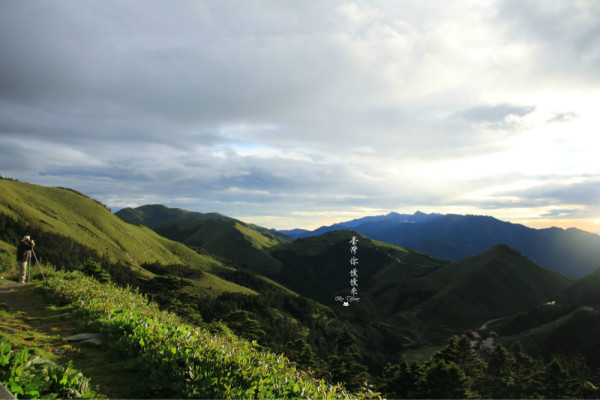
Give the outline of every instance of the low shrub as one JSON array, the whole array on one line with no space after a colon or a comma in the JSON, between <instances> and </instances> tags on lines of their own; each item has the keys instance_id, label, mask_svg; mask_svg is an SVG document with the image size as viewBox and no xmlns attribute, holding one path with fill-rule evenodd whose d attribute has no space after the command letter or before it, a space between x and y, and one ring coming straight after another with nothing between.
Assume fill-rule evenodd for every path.
<instances>
[{"instance_id":1,"label":"low shrub","mask_svg":"<svg viewBox=\"0 0 600 400\"><path fill-rule=\"evenodd\" d=\"M134 358L139 377L140 386L145 388L144 396L187 398L286 398L295 397L344 398L372 398L378 396L366 387L362 393L349 393L340 385L331 385L297 369L286 357L256 348L256 344L227 333L216 335L206 330L184 324L176 315L159 310L156 304L148 302L146 298L133 291L118 287L111 283L103 284L77 272L67 273L57 273L57 277L50 280L47 288L53 296L76 306L89 323L113 339L115 351L129 358Z\"/></svg>"},{"instance_id":2,"label":"low shrub","mask_svg":"<svg viewBox=\"0 0 600 400\"><path fill-rule=\"evenodd\" d=\"M31 354L27 348L20 351L12 350L10 344L0 339L0 381L18 398L97 398L96 394L89 388L89 379L85 377L79 372L73 370L70 363L65 367L36 355Z\"/></svg>"}]
</instances>

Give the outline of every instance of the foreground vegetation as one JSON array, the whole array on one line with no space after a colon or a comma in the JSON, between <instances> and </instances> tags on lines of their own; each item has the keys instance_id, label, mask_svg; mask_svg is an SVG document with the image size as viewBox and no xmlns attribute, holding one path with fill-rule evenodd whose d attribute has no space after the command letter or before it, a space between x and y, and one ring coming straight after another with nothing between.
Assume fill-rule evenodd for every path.
<instances>
[{"instance_id":1,"label":"foreground vegetation","mask_svg":"<svg viewBox=\"0 0 600 400\"><path fill-rule=\"evenodd\" d=\"M4 336L0 334L0 380L11 393L19 398L96 398L97 394L89 386L89 379L73 369L70 363L65 366L59 365L52 361L30 352L28 348L20 350L13 349Z\"/></svg>"},{"instance_id":2,"label":"foreground vegetation","mask_svg":"<svg viewBox=\"0 0 600 400\"><path fill-rule=\"evenodd\" d=\"M116 223L121 229L104 239L103 214L109 211L87 198L67 190L45 189L37 196L47 201L31 205L26 201L11 201L0 195L0 205L5 200L11 204L0 207L0 269L15 265L14 246L25 232L35 237L44 270L51 270L50 263L64 270L49 274L45 291L53 300L72 311L71 317L108 338L105 350L116 362L125 365L128 382L135 382L126 397L153 398L377 397L377 391L390 398L453 398L486 397L491 398L598 397L598 374L592 374L582 358L556 355L544 361L531 359L517 344L509 350L499 345L484 361L465 338L451 340L421 364L401 361L371 369L368 375L366 355L374 350L356 346L356 323L367 327L374 315L362 313L352 329L329 308L289 290L293 283L276 284L248 268L241 268L200 249L196 251L159 239L149 230L137 231L138 227ZM45 364L38 359L28 364L35 355L19 346L3 347L2 379L22 397L88 396L86 379L64 363L53 369L56 379L34 366ZM305 271L305 259L310 259L314 265L327 266L316 272L328 274L347 261L336 255L347 253L346 239L332 240L343 233L331 233L323 243L301 242L306 251L279 251L278 258L282 263ZM364 238L361 256L373 265L362 265L361 277L365 282L375 273L385 273L385 280L406 286L405 277L393 273L422 273L423 268L416 266L411 270L393 268L397 257L407 264L422 262L404 258L406 254L384 252ZM331 287L317 287L310 283L336 280L321 278L298 284L296 290L331 295ZM11 185L14 197L24 198L36 195L34 185ZM42 386L54 381L66 383L64 387L44 392ZM93 232L98 240L81 242L82 232ZM393 338L380 343L387 351L399 342ZM149 257L135 259L121 254L139 252ZM378 272L376 267L387 262L390 268ZM68 204L78 215L72 215L63 210ZM94 381L93 368L85 372ZM362 331L362 339L369 336L370 331ZM373 382L375 390L364 383ZM153 252L162 256L150 257Z\"/></svg>"},{"instance_id":3,"label":"foreground vegetation","mask_svg":"<svg viewBox=\"0 0 600 400\"><path fill-rule=\"evenodd\" d=\"M134 360L142 396L177 398L267 398L312 397L340 398L353 397L374 397L374 393L367 388L360 394L349 394L343 386L329 384L297 369L286 357L256 348L254 343L238 338L222 326L215 326L214 332L184 324L176 315L162 311L139 294L112 284L103 284L78 272L63 273L49 281L48 290L56 300L70 303L77 307L79 316L112 340L117 354Z\"/></svg>"},{"instance_id":4,"label":"foreground vegetation","mask_svg":"<svg viewBox=\"0 0 600 400\"><path fill-rule=\"evenodd\" d=\"M582 356L567 357L557 354L547 363L534 359L525 353L518 342L509 350L498 344L485 361L472 350L471 341L464 336L450 339L444 348L437 352L424 364L402 362L386 366L379 389L389 398L512 398L517 399L534 398L598 398L600 392L597 387L600 376L592 375Z\"/></svg>"},{"instance_id":5,"label":"foreground vegetation","mask_svg":"<svg viewBox=\"0 0 600 400\"><path fill-rule=\"evenodd\" d=\"M70 307L72 318L105 336L113 357L126 360L135 386L133 393L137 398L281 398L308 397L339 398L378 398L376 391L389 398L598 398L598 375L593 375L581 356L569 357L555 355L549 362L533 359L517 343L509 350L498 344L484 361L474 350L466 337L450 339L445 346L422 364L404 361L386 366L374 390L367 387L351 394L340 384L333 385L309 372L301 371L287 358L261 348L256 342L238 338L221 321L197 327L184 323L178 315L164 311L135 290L101 282L80 272L59 272L49 272L48 284L43 287L54 303ZM17 385L4 374L2 381L16 389L21 398L39 397L36 392L45 385L51 388L44 397L92 397L95 393L87 392L90 381L67 366L56 366L52 371L30 369ZM17 363L9 371L17 370L23 365L51 365L37 362L26 364L27 351L13 351L5 346L1 350ZM346 333L346 340L352 341L352 336Z\"/></svg>"}]
</instances>

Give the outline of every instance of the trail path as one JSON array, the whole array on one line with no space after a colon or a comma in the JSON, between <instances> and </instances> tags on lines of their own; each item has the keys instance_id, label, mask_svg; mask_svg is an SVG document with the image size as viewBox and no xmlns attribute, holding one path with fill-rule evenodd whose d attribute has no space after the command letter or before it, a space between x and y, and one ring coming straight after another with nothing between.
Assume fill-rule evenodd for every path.
<instances>
[{"instance_id":1,"label":"trail path","mask_svg":"<svg viewBox=\"0 0 600 400\"><path fill-rule=\"evenodd\" d=\"M514 315L505 316L496 318L489 320L484 323L478 328L479 330L483 330L487 329L488 325L493 323L496 322L514 317L514 316L518 314L514 314Z\"/></svg>"},{"instance_id":2,"label":"trail path","mask_svg":"<svg viewBox=\"0 0 600 400\"><path fill-rule=\"evenodd\" d=\"M84 329L70 316L71 310L67 307L59 307L49 304L41 289L42 283L32 283L24 285L8 281L0 281L0 333L9 337L14 347L27 347L34 352L65 366L72 359L73 366L91 380L91 385L97 387L97 391L111 398L130 398L134 397L131 373L127 367L127 361L122 360L109 350L108 346L101 346L69 342L65 341L66 337L89 330Z\"/></svg>"}]
</instances>

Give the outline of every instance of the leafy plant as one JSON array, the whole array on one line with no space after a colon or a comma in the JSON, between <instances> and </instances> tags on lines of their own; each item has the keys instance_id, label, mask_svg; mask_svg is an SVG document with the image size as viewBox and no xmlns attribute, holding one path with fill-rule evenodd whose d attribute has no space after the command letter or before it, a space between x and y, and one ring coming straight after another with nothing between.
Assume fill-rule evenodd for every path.
<instances>
[{"instance_id":1,"label":"leafy plant","mask_svg":"<svg viewBox=\"0 0 600 400\"><path fill-rule=\"evenodd\" d=\"M32 355L27 348L20 351L13 350L8 342L1 341L0 346L0 381L18 398L94 398L98 396L89 388L89 379L85 377L79 372L73 370L70 362L65 368L51 361L36 355Z\"/></svg>"},{"instance_id":2,"label":"leafy plant","mask_svg":"<svg viewBox=\"0 0 600 400\"><path fill-rule=\"evenodd\" d=\"M146 298L132 291L110 284L102 284L77 272L69 273L58 273L56 278L49 280L48 290L57 298L76 306L89 323L102 330L114 340L115 351L126 357L134 359L140 385L146 389L141 396L192 398L266 398L317 397L336 398L359 397L373 398L378 396L366 386L361 393L349 393L342 385L331 385L297 369L286 357L257 348L254 343L225 333L217 335L205 330L182 323L178 317L171 313L160 311L155 303L148 303Z\"/></svg>"}]
</instances>

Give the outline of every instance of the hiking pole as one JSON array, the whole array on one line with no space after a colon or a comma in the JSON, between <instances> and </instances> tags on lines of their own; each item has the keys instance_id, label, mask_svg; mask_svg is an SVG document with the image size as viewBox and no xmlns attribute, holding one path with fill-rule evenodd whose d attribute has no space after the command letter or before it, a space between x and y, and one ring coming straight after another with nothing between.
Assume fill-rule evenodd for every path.
<instances>
[{"instance_id":1,"label":"hiking pole","mask_svg":"<svg viewBox=\"0 0 600 400\"><path fill-rule=\"evenodd\" d=\"M34 251L32 247L32 253L35 259L41 274L45 283L47 283L44 275L40 264Z\"/></svg>"}]
</instances>

